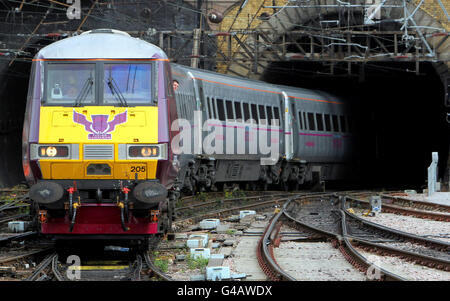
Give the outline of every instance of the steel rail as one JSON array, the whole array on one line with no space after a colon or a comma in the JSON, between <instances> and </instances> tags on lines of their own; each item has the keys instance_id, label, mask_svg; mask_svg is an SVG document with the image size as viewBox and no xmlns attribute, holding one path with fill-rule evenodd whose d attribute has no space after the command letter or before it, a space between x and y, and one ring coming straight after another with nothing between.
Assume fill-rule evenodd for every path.
<instances>
[{"instance_id":1,"label":"steel rail","mask_svg":"<svg viewBox=\"0 0 450 301\"><path fill-rule=\"evenodd\" d=\"M54 248L46 248L38 250L28 252L20 255L9 257L4 258L0 258L0 263L4 263L20 259L33 255L40 254L38 253L43 253L54 250Z\"/></svg>"},{"instance_id":2,"label":"steel rail","mask_svg":"<svg viewBox=\"0 0 450 301\"><path fill-rule=\"evenodd\" d=\"M261 268L271 281L296 281L296 279L290 275L280 268L275 259L272 252L268 249L273 247L270 237L278 221L283 213L283 209L275 216L272 219L258 243L257 256L258 261Z\"/></svg>"},{"instance_id":3,"label":"steel rail","mask_svg":"<svg viewBox=\"0 0 450 301\"><path fill-rule=\"evenodd\" d=\"M17 214L19 215L14 215L8 216L1 218L0 219L0 223L2 223L13 220L18 219L29 216L29 214Z\"/></svg>"},{"instance_id":4,"label":"steel rail","mask_svg":"<svg viewBox=\"0 0 450 301\"><path fill-rule=\"evenodd\" d=\"M344 235L349 245L356 245L364 249L372 251L376 251L382 255L394 255L403 259L406 259L415 263L447 271L450 271L450 261L437 258L400 249L371 242L348 234L348 226L346 218L346 214L345 210L341 210L342 218L342 226Z\"/></svg>"},{"instance_id":5,"label":"steel rail","mask_svg":"<svg viewBox=\"0 0 450 301\"><path fill-rule=\"evenodd\" d=\"M393 194L388 194L384 193L379 195L385 199L391 200L394 204L396 203L401 206L405 204L409 207L428 208L432 208L437 211L446 212L450 213L450 205L441 204L423 201L409 199L404 196L397 195Z\"/></svg>"},{"instance_id":6,"label":"steel rail","mask_svg":"<svg viewBox=\"0 0 450 301\"><path fill-rule=\"evenodd\" d=\"M28 193L23 196L19 197L19 198L9 202L5 202L5 204L1 205L0 208L0 212L4 210L14 206L23 201L29 198L29 194Z\"/></svg>"},{"instance_id":7,"label":"steel rail","mask_svg":"<svg viewBox=\"0 0 450 301\"><path fill-rule=\"evenodd\" d=\"M343 240L346 246L359 260L364 262L366 266L367 265L376 269L382 273L386 277L385 280L391 279L392 280L397 280L404 281L408 279L405 279L405 278L395 274L382 268L371 262L366 258L359 252L354 248L349 239L345 211L341 209L341 224L342 230Z\"/></svg>"},{"instance_id":8,"label":"steel rail","mask_svg":"<svg viewBox=\"0 0 450 301\"><path fill-rule=\"evenodd\" d=\"M410 233L405 232L391 228L369 221L368 221L353 214L344 209L342 211L348 216L352 218L367 227L370 227L384 232L388 234L393 234L397 236L422 245L444 252L450 252L450 243L420 236ZM343 202L345 203L345 199Z\"/></svg>"},{"instance_id":9,"label":"steel rail","mask_svg":"<svg viewBox=\"0 0 450 301\"><path fill-rule=\"evenodd\" d=\"M37 266L33 272L29 277L24 280L26 281L34 281L38 279L38 277L42 271L46 268L51 265L54 257L57 256L56 253L54 253L49 255L45 258L45 259L41 261L41 263Z\"/></svg>"},{"instance_id":10,"label":"steel rail","mask_svg":"<svg viewBox=\"0 0 450 301\"><path fill-rule=\"evenodd\" d=\"M58 255L55 255L52 260L52 271L55 276L57 281L64 281L66 280L64 276L60 273L58 266Z\"/></svg>"},{"instance_id":11,"label":"steel rail","mask_svg":"<svg viewBox=\"0 0 450 301\"><path fill-rule=\"evenodd\" d=\"M28 232L22 233L5 237L0 237L0 244L5 243L10 241L19 239L28 238L36 235L38 233L34 231L30 231Z\"/></svg>"},{"instance_id":12,"label":"steel rail","mask_svg":"<svg viewBox=\"0 0 450 301\"><path fill-rule=\"evenodd\" d=\"M142 255L148 268L152 271L160 278L165 281L173 281L173 279L169 276L163 272L158 269L154 264L149 255L148 252L143 252Z\"/></svg>"},{"instance_id":13,"label":"steel rail","mask_svg":"<svg viewBox=\"0 0 450 301\"><path fill-rule=\"evenodd\" d=\"M439 211L431 211L425 210L415 209L415 207L401 206L390 204L382 203L382 211L402 215L409 216L413 216L419 218L440 221L450 222L450 214ZM370 202L366 200L359 199L352 196L345 196L347 200L370 206Z\"/></svg>"},{"instance_id":14,"label":"steel rail","mask_svg":"<svg viewBox=\"0 0 450 301\"><path fill-rule=\"evenodd\" d=\"M196 207L201 207L209 205L214 205L218 203L224 203L237 201L241 201L257 199L275 197L288 197L292 195L293 194L286 193L282 194L270 194L255 196L246 196L235 198L226 198L210 201L201 202L196 204L192 204L185 206L176 208L175 212L183 210L192 209Z\"/></svg>"}]
</instances>

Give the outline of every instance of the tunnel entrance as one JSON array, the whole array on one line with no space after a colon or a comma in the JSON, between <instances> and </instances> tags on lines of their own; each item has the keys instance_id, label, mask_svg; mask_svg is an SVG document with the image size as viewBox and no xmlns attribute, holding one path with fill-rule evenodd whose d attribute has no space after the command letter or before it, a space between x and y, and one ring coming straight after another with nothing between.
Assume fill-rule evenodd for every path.
<instances>
[{"instance_id":1,"label":"tunnel entrance","mask_svg":"<svg viewBox=\"0 0 450 301\"><path fill-rule=\"evenodd\" d=\"M327 91L351 101L355 121L358 128L359 164L361 171L360 184L365 188L425 189L427 169L431 162L431 152L439 152L439 179L444 177L449 151L449 127L446 121L446 110L444 102L444 87L432 63L420 63L418 76L414 71L416 67L414 63L388 63L366 64L362 73L362 66L355 64L351 71L359 75L348 77L345 68L333 76L317 72L324 67L322 63L293 62L295 63L275 62L269 65L263 76L262 80L273 83Z\"/></svg>"},{"instance_id":2,"label":"tunnel entrance","mask_svg":"<svg viewBox=\"0 0 450 301\"><path fill-rule=\"evenodd\" d=\"M3 91L1 99L0 120L0 187L7 187L16 185L25 181L23 174L22 163L22 132L30 69L32 65L28 62L16 61L9 67L9 60L2 60L0 63L0 70L8 70L0 74L0 91Z\"/></svg>"}]
</instances>

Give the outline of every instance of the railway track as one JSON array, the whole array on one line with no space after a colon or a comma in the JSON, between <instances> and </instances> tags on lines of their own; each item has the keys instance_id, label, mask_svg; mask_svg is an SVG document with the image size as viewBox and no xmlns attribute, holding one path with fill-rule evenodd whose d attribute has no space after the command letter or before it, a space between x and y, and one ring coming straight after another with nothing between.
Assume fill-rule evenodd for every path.
<instances>
[{"instance_id":1,"label":"railway track","mask_svg":"<svg viewBox=\"0 0 450 301\"><path fill-rule=\"evenodd\" d=\"M277 263L274 254L273 247L280 244L280 239L277 234L281 227L281 223L285 224L299 231L308 235L308 241L325 241L332 244L334 247L339 249L343 257L359 271L366 274L369 269L375 266L370 262L354 249L350 243L343 236L333 232L334 227L324 227L324 222L318 225L310 225L311 221L305 222L293 217L290 213L288 209L293 200L291 200L283 206L283 210L272 219L258 245L257 256L261 267L271 281L276 281L283 280L292 281L296 280L293 276L283 271ZM400 276L396 275L379 267L375 267L381 274L381 279L386 280L405 280ZM307 203L312 200L301 199L302 203Z\"/></svg>"},{"instance_id":2,"label":"railway track","mask_svg":"<svg viewBox=\"0 0 450 301\"><path fill-rule=\"evenodd\" d=\"M37 234L37 232L33 231L27 231L29 232L21 233L0 233L0 245L3 245L10 242L15 240L19 240L31 238L36 236Z\"/></svg>"},{"instance_id":3,"label":"railway track","mask_svg":"<svg viewBox=\"0 0 450 301\"><path fill-rule=\"evenodd\" d=\"M363 246L367 249L385 254L391 254L412 262L441 270L450 271L450 244L446 242L440 241L393 229L365 220L351 213L346 210L342 210L342 226L345 236L351 238L352 243Z\"/></svg>"},{"instance_id":4,"label":"railway track","mask_svg":"<svg viewBox=\"0 0 450 301\"><path fill-rule=\"evenodd\" d=\"M50 274L51 270L50 268L54 259L54 258L58 258L56 253L49 254L45 259L40 262L29 277L24 280L27 281L39 281L48 280L52 279L47 275Z\"/></svg>"},{"instance_id":5,"label":"railway track","mask_svg":"<svg viewBox=\"0 0 450 301\"><path fill-rule=\"evenodd\" d=\"M419 218L441 221L450 222L450 206L426 202L409 200L395 195L385 194L379 194L383 201L382 206L382 212L398 214L398 215L413 216ZM368 196L358 197L351 194L347 195L339 194L340 196L345 197L348 203L354 203L366 209L370 209L370 202L367 200Z\"/></svg>"},{"instance_id":6,"label":"railway track","mask_svg":"<svg viewBox=\"0 0 450 301\"><path fill-rule=\"evenodd\" d=\"M51 259L51 270L54 277L49 279L60 281L68 281L72 280L91 281L116 281L120 280L137 281L141 281L155 279L165 281L172 281L171 277L159 270L153 262L147 252L143 252L136 254L134 260L129 260L128 262L120 260L113 261L109 260L92 261L78 267L64 265L58 261L58 255L55 253ZM76 270L80 271L79 277L69 278L65 275L71 274L69 270L73 271ZM49 265L47 257L42 264L44 266L41 270L46 268ZM36 280L40 278L35 277L30 280Z\"/></svg>"},{"instance_id":7,"label":"railway track","mask_svg":"<svg viewBox=\"0 0 450 301\"><path fill-rule=\"evenodd\" d=\"M30 206L28 194L24 194L26 195L20 196L13 200L6 200L8 201L3 200L0 204L0 224L19 219L31 217L29 211Z\"/></svg>"},{"instance_id":8,"label":"railway track","mask_svg":"<svg viewBox=\"0 0 450 301\"><path fill-rule=\"evenodd\" d=\"M289 193L265 194L264 192L259 195L238 198L226 199L208 202L202 205L202 201L199 202L190 206L185 206L178 209L178 217L173 225L185 224L188 221L195 223L206 218L219 218L235 214L242 210L247 210L252 209L258 211L277 206L281 207L285 202L294 197L298 198L303 197L307 199L318 196L324 195L326 193L320 192L315 193L309 192L308 193L302 192ZM194 208L203 208L203 210L194 210Z\"/></svg>"},{"instance_id":9,"label":"railway track","mask_svg":"<svg viewBox=\"0 0 450 301\"><path fill-rule=\"evenodd\" d=\"M261 267L270 280L291 280L295 278L283 271L277 263L274 254L273 247L280 244L279 232L282 223L308 235L307 240L312 241L327 241L340 250L343 256L357 269L366 274L370 271L378 271L380 280L407 280L406 278L389 270L384 269L367 259L360 250L383 256L394 256L402 260L444 271L450 271L450 245L447 243L384 227L361 219L344 209L348 206L343 198L337 200L336 195L318 197L314 199L294 198L284 204L283 210L272 219L258 245L257 256Z\"/></svg>"}]
</instances>

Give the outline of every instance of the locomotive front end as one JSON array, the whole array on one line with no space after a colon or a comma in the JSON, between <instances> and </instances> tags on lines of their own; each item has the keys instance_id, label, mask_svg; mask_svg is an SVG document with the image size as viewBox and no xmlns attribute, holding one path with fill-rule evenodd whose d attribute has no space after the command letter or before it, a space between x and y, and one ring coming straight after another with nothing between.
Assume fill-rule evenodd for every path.
<instances>
[{"instance_id":1,"label":"locomotive front end","mask_svg":"<svg viewBox=\"0 0 450 301\"><path fill-rule=\"evenodd\" d=\"M169 207L167 198L170 179L171 157L169 143L167 99L168 79L164 77L168 64L166 55L155 46L120 33L89 32L80 36L63 40L46 47L35 57L31 87L34 91L28 101L25 125L30 127L24 131L24 168L27 178L31 184L30 197L38 206L42 234L105 237L142 237L167 231L170 222L168 213ZM82 50L80 45L90 46ZM109 46L114 47L109 51L105 48ZM133 42L137 50L133 52Z\"/></svg>"}]
</instances>

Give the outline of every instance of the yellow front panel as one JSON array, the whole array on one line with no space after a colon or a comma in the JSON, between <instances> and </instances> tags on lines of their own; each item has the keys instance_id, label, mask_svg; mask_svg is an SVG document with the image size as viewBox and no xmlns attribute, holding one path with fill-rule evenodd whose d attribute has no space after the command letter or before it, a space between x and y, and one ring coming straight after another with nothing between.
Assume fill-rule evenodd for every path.
<instances>
[{"instance_id":1,"label":"yellow front panel","mask_svg":"<svg viewBox=\"0 0 450 301\"><path fill-rule=\"evenodd\" d=\"M126 160L118 160L118 144L150 143L148 144L158 143L158 107L128 107L94 106L76 108L70 107L55 107L47 106L40 109L39 143L43 144L66 143L74 143L79 144L79 160L56 160L46 159L39 162L44 179L135 179L136 172L140 180L156 178L157 160L147 160L130 162ZM114 144L114 160L84 160L83 144ZM107 164L111 167L111 175L87 175L87 166L92 163Z\"/></svg>"},{"instance_id":2,"label":"yellow front panel","mask_svg":"<svg viewBox=\"0 0 450 301\"><path fill-rule=\"evenodd\" d=\"M39 143L158 143L158 108L149 106L135 107L91 106L77 108L67 107L59 107L45 106L40 109ZM126 120L115 121L115 117L126 111ZM98 119L94 118L99 115L105 115L105 121L103 126L99 124ZM110 138L95 139L95 134L105 136ZM74 119L74 110L80 117Z\"/></svg>"},{"instance_id":3,"label":"yellow front panel","mask_svg":"<svg viewBox=\"0 0 450 301\"><path fill-rule=\"evenodd\" d=\"M129 179L131 180L135 179L135 173L137 172L139 180L152 179L156 178L157 160L138 162L117 163L110 161L99 161L77 162L72 162L68 161L62 162L57 162L49 160L41 160L40 163L43 179ZM92 163L103 164L107 164L111 167L112 175L105 176L97 175L87 175L87 166Z\"/></svg>"}]
</instances>

